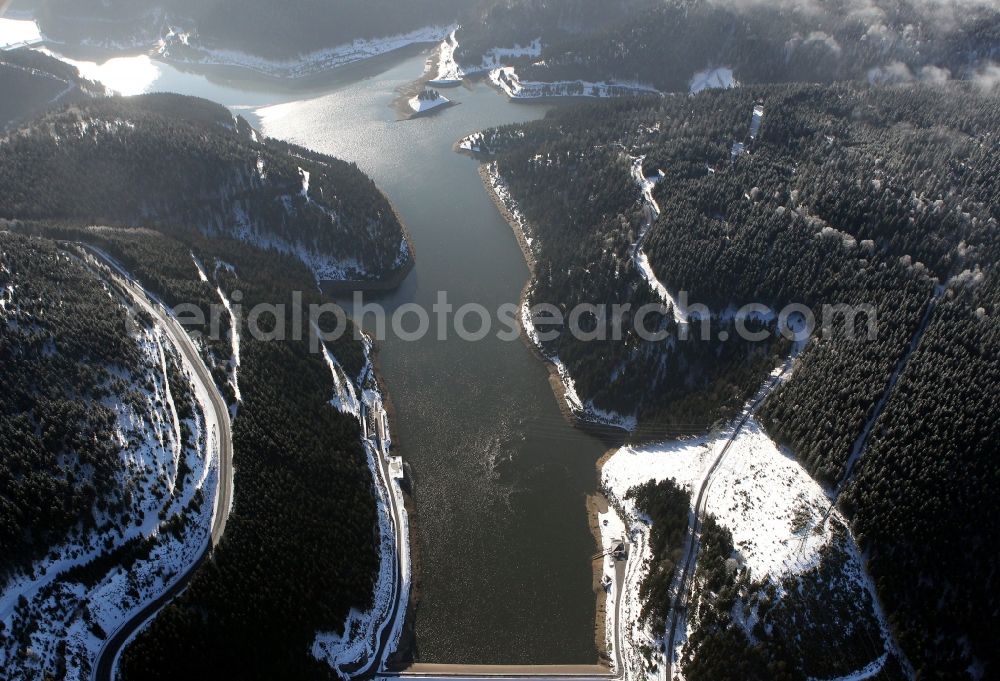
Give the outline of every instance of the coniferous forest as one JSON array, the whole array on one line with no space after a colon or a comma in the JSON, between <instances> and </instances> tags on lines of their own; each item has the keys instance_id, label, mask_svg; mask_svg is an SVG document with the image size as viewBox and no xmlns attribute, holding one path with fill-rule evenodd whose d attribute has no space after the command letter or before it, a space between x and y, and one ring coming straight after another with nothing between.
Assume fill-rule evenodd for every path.
<instances>
[{"instance_id":1,"label":"coniferous forest","mask_svg":"<svg viewBox=\"0 0 1000 681\"><path fill-rule=\"evenodd\" d=\"M651 481L624 495L649 533L638 591L641 623L660 635L669 628L692 519L702 518L681 610L687 626L674 668L690 681L834 679L879 661L874 679L991 679L1000 670L1000 535L996 499L1000 481L1000 11L987 0L296 0L21 0L53 47L72 46L107 56L138 51L161 67L204 61L206 83L236 87L221 63L302 76L324 50L380 51L360 42L415 32L431 43L459 25L417 84L421 93L440 53L468 88L536 84L527 92L575 94L533 122L486 129L473 139L502 211L521 219L532 272L524 297L567 313L588 305L623 305L622 335L596 333L610 320L595 311L580 318L588 338L565 331L539 345L579 394L568 410L618 444L648 445L698 436L717 444L732 424L752 418L809 483L819 483L828 540L802 571L751 575L745 541L707 510L691 509L698 482ZM358 165L262 135L237 113L207 100L165 93L118 97L46 51L0 50L0 584L15 583L32 597L0 600L0 658L0 679L29 679L37 659L57 679L92 670L36 628L39 621L110 573L132 581L135 563L153 556L158 535L183 536L203 497L127 542L125 528L142 526L142 489L128 476L130 452L121 414L131 413L153 432L172 409L179 447L197 451L198 402L177 351L163 345L152 364L148 341L157 326L87 254L101 248L164 305L192 304L206 315L238 296L242 306L332 304L316 284L377 288L401 281L415 261L405 230L390 201ZM342 633L350 614L372 606L380 565L380 505L357 418L336 408L333 358L350 380L370 368L366 347L349 332L327 345L331 360L309 348L309 329L290 330L278 341L251 338L246 320L224 316L217 337L205 322L187 328L232 416L234 498L224 537L197 564L190 580L124 648L117 668L123 681L194 679L334 679L339 672L312 653L318 632ZM83 604L69 615L98 643L111 639ZM809 338L789 338L782 309L815 323ZM639 651L650 674L663 659L656 636ZM65 571L58 550L94 554ZM316 79L300 95L342 96ZM178 456L177 488L189 483L190 467ZM49 567L56 565L56 583L31 591ZM814 530L803 500L801 542ZM412 163L400 172L435 172Z\"/></svg>"},{"instance_id":2,"label":"coniferous forest","mask_svg":"<svg viewBox=\"0 0 1000 681\"><path fill-rule=\"evenodd\" d=\"M479 65L495 46L526 45L541 37L543 55L513 61L522 80L552 82L568 80L642 82L665 92L687 92L695 75L719 67L727 69L738 83L823 82L862 80L885 83L919 80L937 82L949 78L976 78L996 57L1000 15L987 3L931 3L918 0L856 2L843 0L815 3L780 0L772 3L742 2L738 0L619 0L615 2L519 0L489 4L480 20L471 22L460 31L457 57L462 64Z\"/></svg>"},{"instance_id":3,"label":"coniferous forest","mask_svg":"<svg viewBox=\"0 0 1000 681\"><path fill-rule=\"evenodd\" d=\"M0 91L5 95L0 101L0 132L50 108L55 102L62 103L84 100L92 96L102 96L105 92L104 87L82 78L76 69L50 56L25 48L0 52Z\"/></svg>"},{"instance_id":4,"label":"coniferous forest","mask_svg":"<svg viewBox=\"0 0 1000 681\"><path fill-rule=\"evenodd\" d=\"M387 200L357 166L284 143L260 138L247 122L210 101L170 94L156 94L132 98L100 98L57 110L24 126L3 142L4 163L0 169L0 215L10 219L80 220L111 225L154 224L167 232L190 230L232 237L320 262L316 273L319 278L358 280L387 278L407 265L409 258L400 224ZM367 238L355 238L362 229Z\"/></svg>"},{"instance_id":5,"label":"coniferous forest","mask_svg":"<svg viewBox=\"0 0 1000 681\"><path fill-rule=\"evenodd\" d=\"M580 394L604 408L637 413L640 437L685 429L673 421L678 407L731 377L725 357L769 354L771 364L739 363L748 379L721 391L731 405L741 405L788 347L770 337L762 342L735 341L735 349L704 351L720 345L715 329L735 330L728 310L755 301L777 310L792 303L809 307L821 321L823 305L868 305L876 312L877 334L850 333L848 316L833 316L796 358L793 377L764 404L761 421L818 479L836 491L864 550L900 641L919 673L951 675L968 665L968 649L979 660L992 660L997 627L996 527L982 521L1000 473L996 465L992 408L998 400L996 330L998 231L998 112L995 101L968 87L793 86L748 87L686 98L636 100L557 110L541 122L489 131L483 140L528 222L539 263L531 300L567 305L588 300L646 303L653 294L632 261L641 223L641 194L630 167L641 156L644 177L659 178L652 192L662 211L642 245L658 281L712 310L712 341L650 342L627 337L616 343L581 343L565 333L550 346L572 370ZM754 106L764 108L758 135L749 132ZM703 426L720 414L708 409L692 412ZM858 463L850 456L859 441L868 445ZM876 406L891 385L891 398L881 413Z\"/></svg>"},{"instance_id":6,"label":"coniferous forest","mask_svg":"<svg viewBox=\"0 0 1000 681\"><path fill-rule=\"evenodd\" d=\"M44 0L38 13L41 26L47 34L62 40L111 44L153 44L173 27L192 32L206 48L237 50L270 59L287 59L361 39L375 39L413 31L431 25L446 25L473 6L465 0L338 0L334 2L319 0L299 0L293 3L237 0L142 0L138 2L121 0Z\"/></svg>"},{"instance_id":7,"label":"coniferous forest","mask_svg":"<svg viewBox=\"0 0 1000 681\"><path fill-rule=\"evenodd\" d=\"M39 558L69 532L84 531L127 506L119 497L121 456L109 414L94 405L111 394L132 357L121 309L106 304L99 279L74 270L68 259L79 241L94 244L113 256L150 291L168 304L193 303L210 315L209 306L221 304L217 288L229 295L239 289L244 305L291 302L292 291L304 292L303 304L328 302L315 292L318 273L301 259L302 250L343 258L363 265L347 277L382 279L406 264L409 257L398 220L382 194L355 166L293 146L261 138L242 120L209 102L172 95L84 100L23 125L2 143L3 229L32 235L31 241L11 234L4 239L0 291L15 290L17 320L3 332L6 450L17 454L4 460L0 541L5 575ZM201 352L220 390L237 414L233 426L235 497L224 541L197 570L188 588L129 647L121 669L126 678L175 678L212 672L244 678L326 678L332 671L306 653L317 631L339 632L350 609L369 608L378 561L373 484L356 421L328 404L335 387L322 355L310 352L307 340L276 343L242 340L238 403L230 378L231 331L226 319L220 337L199 336ZM65 580L90 580L96 572L150 548L133 543L65 575ZM358 375L364 362L362 346L348 333L329 347L350 377ZM211 279L200 279L198 262Z\"/></svg>"},{"instance_id":8,"label":"coniferous forest","mask_svg":"<svg viewBox=\"0 0 1000 681\"><path fill-rule=\"evenodd\" d=\"M115 414L104 401L125 398L127 387L139 375L137 342L126 333L126 311L109 297L100 280L72 257L47 241L32 240L0 231L0 314L4 331L0 336L0 399L0 440L4 456L0 464L0 577L5 583L14 569L40 557L82 522L84 530L98 525L102 517L116 518L125 512L124 492L118 483L119 449L114 433Z\"/></svg>"},{"instance_id":9,"label":"coniferous forest","mask_svg":"<svg viewBox=\"0 0 1000 681\"><path fill-rule=\"evenodd\" d=\"M235 498L223 541L198 569L188 588L128 647L122 662L123 679L197 678L206 673L233 674L241 678L327 678L332 672L306 653L317 631L339 631L350 608L367 609L378 559L373 483L362 449L357 421L336 411L328 402L335 389L321 355L309 352L307 341L261 342L243 334L240 380L242 397L233 426ZM193 252L228 294L239 289L248 308L259 303L291 304L291 291L307 292L304 304L323 302L307 269L292 257L279 257L238 242L192 236L183 241L151 231L22 223L10 225L19 231L53 237L30 242L43 253L60 253L55 245L85 241L101 247L132 270L142 284L165 300L196 302L205 307L214 303L212 287L201 288ZM82 462L98 463L91 483L80 480L74 493L62 478L38 476L38 485L47 485L66 499L57 507L6 508L3 520L12 560L38 550L17 540L26 513L42 514L35 519L57 532L60 525L48 517L75 518L73 505L87 507L105 495L111 500L117 447L80 454ZM39 456L58 456L60 437L86 438L87 431L101 428L100 412L86 413L62 410L57 432L44 434ZM329 345L350 376L359 374L363 361L361 345L349 333ZM94 362L87 348L98 348L101 357L114 355L121 340L96 338L77 342L69 335L65 342L73 352L80 343L84 361ZM81 298L64 298L66 313L100 320L87 305L97 297L87 288L68 281ZM6 475L10 480L25 469L56 470L40 462L22 461ZM42 376L32 363L20 363L21 373L3 378L16 387L19 376ZM124 317L87 331L113 333L125 326ZM83 373L80 390L94 390L95 377ZM52 533L35 537L43 549L52 542ZM48 388L61 394L75 393L62 388L66 378ZM49 409L48 402L23 396L36 402L36 409ZM87 405L86 391L70 404ZM29 489L16 484L16 501ZM12 235L11 246L28 242ZM211 366L211 345L203 348ZM19 343L7 352L24 352ZM11 432L7 441L21 441Z\"/></svg>"}]
</instances>

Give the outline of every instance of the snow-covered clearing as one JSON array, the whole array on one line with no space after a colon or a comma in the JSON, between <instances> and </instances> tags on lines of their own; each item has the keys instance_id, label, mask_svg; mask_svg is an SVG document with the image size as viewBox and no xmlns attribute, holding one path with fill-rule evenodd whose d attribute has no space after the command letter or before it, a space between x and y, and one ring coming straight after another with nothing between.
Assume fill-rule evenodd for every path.
<instances>
[{"instance_id":1,"label":"snow-covered clearing","mask_svg":"<svg viewBox=\"0 0 1000 681\"><path fill-rule=\"evenodd\" d=\"M593 82L580 80L547 82L523 81L518 76L514 67L505 66L491 70L489 74L490 81L512 99L537 99L551 97L573 97L605 98L638 95L662 95L658 90L647 84L629 81L625 82L613 81Z\"/></svg>"},{"instance_id":2,"label":"snow-covered clearing","mask_svg":"<svg viewBox=\"0 0 1000 681\"><path fill-rule=\"evenodd\" d=\"M223 291L221 287L217 287L217 292L228 314L230 322L230 341L232 349L232 355L230 361L230 366L231 372L230 381L235 397L237 404L233 406L234 411L242 400L238 378L241 361L240 348L240 321L236 316L230 300Z\"/></svg>"},{"instance_id":3,"label":"snow-covered clearing","mask_svg":"<svg viewBox=\"0 0 1000 681\"><path fill-rule=\"evenodd\" d=\"M650 554L648 546L649 519L643 516L627 496L628 491L649 481L672 480L696 496L716 460L723 457L706 487L706 512L731 531L738 560L754 581L773 584L781 596L786 579L802 575L818 566L824 549L836 541L848 556L841 582L830 588L844 588L852 594L868 592L886 642L890 640L886 621L874 597L874 589L864 571L862 559L844 520L835 509L827 515L831 502L827 493L788 452L781 450L752 415L734 437L735 423L719 433L696 439L672 441L653 445L621 447L603 465L600 482L613 508L622 514L633 545L624 589L621 614L624 649L621 653L627 679L651 679L639 646L649 645L657 649L665 636L637 624L642 604L638 594ZM683 622L677 644L679 649L697 623ZM768 394L765 387L751 403ZM781 380L783 368L772 374Z\"/></svg>"},{"instance_id":4,"label":"snow-covered clearing","mask_svg":"<svg viewBox=\"0 0 1000 681\"><path fill-rule=\"evenodd\" d=\"M87 679L107 636L183 575L205 550L211 538L219 467L218 429L208 397L200 389L191 369L160 326L135 331L140 351L140 373L131 377L130 394L112 394L103 401L116 415L116 436L121 448L119 488L131 492L123 516L113 517L94 509L97 528L86 532L79 528L29 569L17 572L0 591L0 618L8 635L0 635L0 664L9 679L36 679L66 663L66 679ZM181 423L176 402L182 397L172 393L168 378L168 364L188 379L193 416ZM31 631L26 646L8 632ZM113 557L108 566L101 565L100 558ZM129 548L135 552L130 566L128 559Z\"/></svg>"},{"instance_id":5,"label":"snow-covered clearing","mask_svg":"<svg viewBox=\"0 0 1000 681\"><path fill-rule=\"evenodd\" d=\"M333 69L398 50L415 44L438 43L450 35L455 27L451 26L429 26L406 33L373 39L360 39L286 60L273 60L234 50L203 48L188 34L172 32L159 42L156 51L163 58L172 61L211 65L234 66L256 71L269 76L284 78L300 78L309 76L328 69Z\"/></svg>"},{"instance_id":6,"label":"snow-covered clearing","mask_svg":"<svg viewBox=\"0 0 1000 681\"><path fill-rule=\"evenodd\" d=\"M359 420L378 507L380 564L371 608L363 612L353 608L349 614L342 634L318 631L312 647L313 656L326 662L341 675L346 674L345 668L357 669L358 674L380 670L386 657L398 646L409 598L411 578L408 519L401 486L402 464L398 457L390 456L391 439L387 417L371 361L371 342L365 338L366 364L355 382L351 380L334 356L324 346L324 357L333 377L335 389L331 404L340 411Z\"/></svg>"},{"instance_id":7,"label":"snow-covered clearing","mask_svg":"<svg viewBox=\"0 0 1000 681\"><path fill-rule=\"evenodd\" d=\"M690 82L689 90L691 94L696 94L707 89L726 89L739 86L732 69L727 67L718 67L720 68L709 69L698 73L693 76Z\"/></svg>"},{"instance_id":8,"label":"snow-covered clearing","mask_svg":"<svg viewBox=\"0 0 1000 681\"><path fill-rule=\"evenodd\" d=\"M757 104L754 106L750 128L750 139L755 140L759 133L764 114L764 108L762 104Z\"/></svg>"}]
</instances>

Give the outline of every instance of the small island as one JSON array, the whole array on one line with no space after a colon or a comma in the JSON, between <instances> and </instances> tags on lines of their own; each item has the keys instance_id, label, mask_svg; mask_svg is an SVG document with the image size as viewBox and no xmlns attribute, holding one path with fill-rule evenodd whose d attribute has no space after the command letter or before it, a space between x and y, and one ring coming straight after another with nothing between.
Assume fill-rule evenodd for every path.
<instances>
[{"instance_id":1,"label":"small island","mask_svg":"<svg viewBox=\"0 0 1000 681\"><path fill-rule=\"evenodd\" d=\"M427 115L449 105L454 104L449 99L440 94L437 90L431 89L425 89L409 99L408 104L411 111L411 118Z\"/></svg>"}]
</instances>

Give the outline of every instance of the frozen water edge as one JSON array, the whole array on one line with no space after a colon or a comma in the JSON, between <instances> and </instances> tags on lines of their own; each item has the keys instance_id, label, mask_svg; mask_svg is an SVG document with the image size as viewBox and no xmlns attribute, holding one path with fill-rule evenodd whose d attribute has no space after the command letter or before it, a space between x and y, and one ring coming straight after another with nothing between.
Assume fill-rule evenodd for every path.
<instances>
[{"instance_id":1,"label":"frozen water edge","mask_svg":"<svg viewBox=\"0 0 1000 681\"><path fill-rule=\"evenodd\" d=\"M402 461L390 456L391 438L386 414L371 360L371 341L365 338L366 364L356 382L351 381L332 353L324 345L324 356L334 381L335 391L331 404L340 411L358 419L377 501L380 565L373 592L373 603L368 611L351 610L344 625L343 633L318 632L312 647L313 656L328 663L343 678L382 669L386 659L398 646L409 598L411 579L408 518L401 486Z\"/></svg>"}]
</instances>

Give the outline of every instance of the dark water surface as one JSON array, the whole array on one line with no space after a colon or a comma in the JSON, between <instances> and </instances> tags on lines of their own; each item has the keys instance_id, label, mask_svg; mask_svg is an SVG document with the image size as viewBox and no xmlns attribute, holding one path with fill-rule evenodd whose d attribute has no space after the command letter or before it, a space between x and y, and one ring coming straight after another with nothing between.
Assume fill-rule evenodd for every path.
<instances>
[{"instance_id":1,"label":"dark water surface","mask_svg":"<svg viewBox=\"0 0 1000 681\"><path fill-rule=\"evenodd\" d=\"M585 496L596 488L595 462L605 449L599 441L567 425L560 413L544 367L521 341L502 342L492 334L481 342L465 342L451 333L445 342L431 337L413 343L390 337L381 345L381 367L396 408L395 438L412 467L422 563L421 596L416 623L419 660L443 663L592 663L596 661L591 556L596 552L585 512ZM415 268L398 290L379 299L390 311L410 302L430 308L442 290L456 307L472 301L493 310L504 303L516 303L529 273L511 231L482 187L475 161L452 151L453 144L465 135L490 126L542 118L545 107L510 103L484 85L442 91L459 104L431 117L401 123L390 106L402 88L422 73L425 55L404 56L370 66L370 73L356 72L354 83L319 82L296 94L261 81L216 82L154 62L155 76L146 65L144 90L173 90L221 101L261 126L265 133L358 163L390 198L411 233L417 255Z\"/></svg>"}]
</instances>

